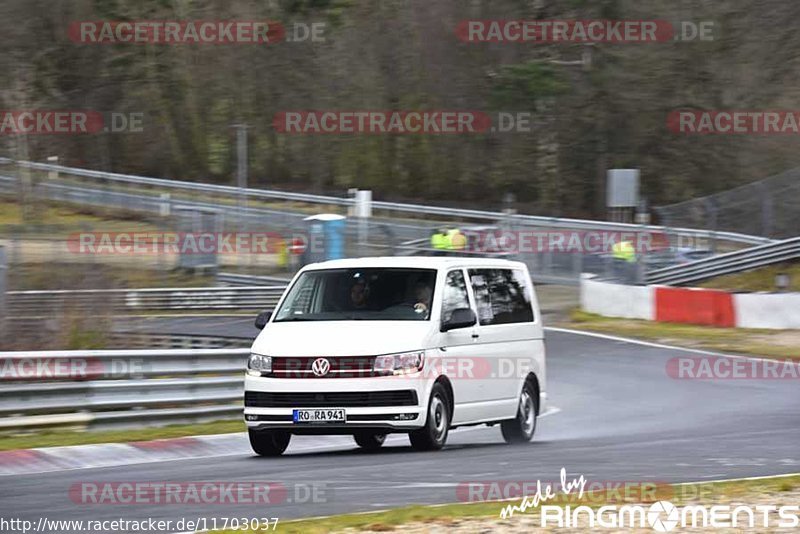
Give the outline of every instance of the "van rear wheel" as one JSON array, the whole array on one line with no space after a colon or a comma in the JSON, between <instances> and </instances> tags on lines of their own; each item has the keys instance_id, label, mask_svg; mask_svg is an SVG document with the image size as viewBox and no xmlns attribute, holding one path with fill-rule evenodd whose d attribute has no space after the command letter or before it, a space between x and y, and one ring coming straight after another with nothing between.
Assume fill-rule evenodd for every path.
<instances>
[{"instance_id":1,"label":"van rear wheel","mask_svg":"<svg viewBox=\"0 0 800 534\"><path fill-rule=\"evenodd\" d=\"M386 438L386 434L379 434L367 432L362 432L354 434L354 438L357 445L367 451L376 451L381 448Z\"/></svg>"},{"instance_id":2,"label":"van rear wheel","mask_svg":"<svg viewBox=\"0 0 800 534\"><path fill-rule=\"evenodd\" d=\"M530 441L534 434L536 427L536 421L538 414L538 398L536 397L534 389L528 381L524 385L520 396L517 415L515 419L507 420L501 422L501 430L503 437L507 443L524 443Z\"/></svg>"},{"instance_id":3,"label":"van rear wheel","mask_svg":"<svg viewBox=\"0 0 800 534\"><path fill-rule=\"evenodd\" d=\"M413 448L417 450L438 450L442 448L446 441L449 429L450 417L447 398L447 394L443 386L437 383L433 388L430 396L425 426L408 434Z\"/></svg>"},{"instance_id":4,"label":"van rear wheel","mask_svg":"<svg viewBox=\"0 0 800 534\"><path fill-rule=\"evenodd\" d=\"M265 430L259 431L248 428L249 440L253 451L259 455L264 456L281 456L288 446L292 435L288 431L272 430Z\"/></svg>"}]
</instances>

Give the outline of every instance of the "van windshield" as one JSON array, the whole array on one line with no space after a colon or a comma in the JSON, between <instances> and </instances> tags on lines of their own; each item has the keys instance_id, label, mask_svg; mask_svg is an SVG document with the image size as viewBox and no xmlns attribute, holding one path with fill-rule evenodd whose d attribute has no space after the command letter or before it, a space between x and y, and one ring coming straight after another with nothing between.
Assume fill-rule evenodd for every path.
<instances>
[{"instance_id":1,"label":"van windshield","mask_svg":"<svg viewBox=\"0 0 800 534\"><path fill-rule=\"evenodd\" d=\"M276 314L274 322L303 321L369 320L372 321L429 320L437 271L431 269L381 268L350 268L306 271L296 280Z\"/></svg>"}]
</instances>

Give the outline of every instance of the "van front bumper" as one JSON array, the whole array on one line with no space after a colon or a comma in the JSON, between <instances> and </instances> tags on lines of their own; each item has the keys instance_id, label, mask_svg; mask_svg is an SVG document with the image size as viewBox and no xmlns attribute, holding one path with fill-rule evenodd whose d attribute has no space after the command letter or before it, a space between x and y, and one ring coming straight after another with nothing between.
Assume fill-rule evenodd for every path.
<instances>
[{"instance_id":1,"label":"van front bumper","mask_svg":"<svg viewBox=\"0 0 800 534\"><path fill-rule=\"evenodd\" d=\"M304 378L296 379L261 377L245 375L245 399L244 418L248 428L261 430L266 429L285 429L297 434L346 434L364 430L380 431L385 433L409 431L424 426L428 397L432 383L417 376L398 376L359 378ZM345 409L346 423L293 423L293 409L333 409Z\"/></svg>"}]
</instances>

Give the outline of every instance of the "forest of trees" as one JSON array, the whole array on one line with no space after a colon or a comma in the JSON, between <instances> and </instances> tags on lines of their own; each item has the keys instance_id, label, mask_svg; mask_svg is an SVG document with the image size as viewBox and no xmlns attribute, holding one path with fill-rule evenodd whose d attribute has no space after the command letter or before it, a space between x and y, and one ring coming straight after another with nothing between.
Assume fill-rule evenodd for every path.
<instances>
[{"instance_id":1,"label":"forest of trees","mask_svg":"<svg viewBox=\"0 0 800 534\"><path fill-rule=\"evenodd\" d=\"M514 193L523 212L567 216L602 216L606 168L637 167L642 171L642 191L652 205L666 204L733 187L798 165L796 136L685 136L669 132L666 115L674 109L800 109L800 37L795 24L800 18L800 2L773 0L30 0L5 0L0 7L3 46L0 109L83 109L144 114L143 133L28 136L25 155L38 161L55 154L67 165L178 179L235 184L236 150L235 122L249 124L250 186L341 194L348 187L372 188L377 199L413 199L498 209L505 194ZM272 128L273 116L283 110L355 110L458 109L531 112L535 120L531 132L450 135L285 135ZM456 37L456 26L464 19L589 19L593 18L713 21L713 40L640 44L548 44L466 43ZM67 34L71 22L83 20L138 20L277 20L284 24L325 22L324 42L285 42L268 45L96 45L73 43ZM0 137L0 155L20 157L20 140L15 135ZM586 53L592 57L589 64L576 64Z\"/></svg>"}]
</instances>

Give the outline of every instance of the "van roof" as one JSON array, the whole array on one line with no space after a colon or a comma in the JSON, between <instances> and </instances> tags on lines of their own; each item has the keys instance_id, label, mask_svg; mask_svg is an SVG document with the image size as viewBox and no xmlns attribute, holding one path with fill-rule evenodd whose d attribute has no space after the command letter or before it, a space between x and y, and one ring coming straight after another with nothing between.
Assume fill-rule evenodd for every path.
<instances>
[{"instance_id":1,"label":"van roof","mask_svg":"<svg viewBox=\"0 0 800 534\"><path fill-rule=\"evenodd\" d=\"M395 267L441 269L462 266L489 267L524 268L525 264L521 262L502 259L488 258L476 258L461 256L385 256L379 257L350 258L326 261L307 265L303 270L337 268Z\"/></svg>"}]
</instances>

